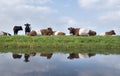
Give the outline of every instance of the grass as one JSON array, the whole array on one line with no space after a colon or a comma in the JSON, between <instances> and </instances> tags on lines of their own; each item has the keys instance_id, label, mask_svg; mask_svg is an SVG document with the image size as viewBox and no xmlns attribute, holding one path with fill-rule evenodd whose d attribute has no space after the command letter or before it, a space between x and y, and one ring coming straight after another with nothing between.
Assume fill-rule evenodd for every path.
<instances>
[{"instance_id":1,"label":"grass","mask_svg":"<svg viewBox=\"0 0 120 76\"><path fill-rule=\"evenodd\" d=\"M82 36L34 36L36 37L28 36L12 36L10 37L6 36L2 36L1 38L0 36L0 52L62 52L66 53L75 52L80 52L85 53L83 52L92 53L111 53L120 54L120 43L119 39L120 41L120 36L88 36L90 37Z\"/></svg>"}]
</instances>

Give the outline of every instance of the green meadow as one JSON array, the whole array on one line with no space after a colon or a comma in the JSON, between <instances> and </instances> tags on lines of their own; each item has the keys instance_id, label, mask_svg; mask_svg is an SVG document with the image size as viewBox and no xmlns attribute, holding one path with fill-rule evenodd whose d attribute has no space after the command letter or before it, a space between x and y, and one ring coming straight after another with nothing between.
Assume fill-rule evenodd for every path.
<instances>
[{"instance_id":1,"label":"green meadow","mask_svg":"<svg viewBox=\"0 0 120 76\"><path fill-rule=\"evenodd\" d=\"M0 52L24 52L22 53L29 52L59 52L66 53L77 52L86 53L84 52L91 53L96 53L113 54L120 54L120 36L33 36L35 37L31 36L3 36L1 37L0 38Z\"/></svg>"}]
</instances>

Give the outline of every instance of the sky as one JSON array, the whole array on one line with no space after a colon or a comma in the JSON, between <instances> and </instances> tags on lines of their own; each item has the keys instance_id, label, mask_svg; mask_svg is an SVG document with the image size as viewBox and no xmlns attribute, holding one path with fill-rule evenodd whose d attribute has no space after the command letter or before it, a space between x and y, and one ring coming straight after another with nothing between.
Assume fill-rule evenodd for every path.
<instances>
[{"instance_id":1,"label":"sky","mask_svg":"<svg viewBox=\"0 0 120 76\"><path fill-rule=\"evenodd\" d=\"M32 30L38 30L50 27L53 28L54 31L61 31L67 33L65 34L69 34L69 32L68 28L70 27L81 28L85 28L93 30L97 32L97 34L112 30L115 30L116 34L119 35L120 35L120 0L0 0L0 31L4 31L13 34L13 27L16 26L22 26L23 28L23 29L25 28L24 24L26 23L30 23L31 25ZM24 35L24 30L23 31L21 31L18 33Z\"/></svg>"}]
</instances>

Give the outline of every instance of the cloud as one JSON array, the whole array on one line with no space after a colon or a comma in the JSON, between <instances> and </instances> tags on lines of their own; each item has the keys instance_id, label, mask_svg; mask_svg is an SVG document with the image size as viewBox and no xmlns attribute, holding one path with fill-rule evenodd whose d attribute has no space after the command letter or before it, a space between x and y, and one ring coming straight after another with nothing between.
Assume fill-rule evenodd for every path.
<instances>
[{"instance_id":1,"label":"cloud","mask_svg":"<svg viewBox=\"0 0 120 76\"><path fill-rule=\"evenodd\" d=\"M109 21L107 22L112 21L116 22L120 20L120 11L111 11L113 12L108 12L100 16L99 19L100 20L105 21Z\"/></svg>"},{"instance_id":2,"label":"cloud","mask_svg":"<svg viewBox=\"0 0 120 76\"><path fill-rule=\"evenodd\" d=\"M98 1L99 0L78 0L78 2L81 8L82 7L86 7L86 8L94 6Z\"/></svg>"},{"instance_id":3,"label":"cloud","mask_svg":"<svg viewBox=\"0 0 120 76\"><path fill-rule=\"evenodd\" d=\"M35 2L42 4L40 3L45 3L53 0L29 0L31 1L25 0L15 0L9 1L11 0L7 1L9 0L1 0L1 4L0 2L1 7L0 7L2 10L0 11L4 12L2 13L9 12L13 11L15 13L19 13L17 12L23 13L27 11L30 12L28 11L33 12L37 12L35 11L42 13L48 13L46 14L55 12L56 11L51 8L47 6L40 6L42 5L36 6L37 5L33 3L37 3ZM32 4L32 5L27 4L28 2ZM28 13L26 14L30 14L32 13Z\"/></svg>"},{"instance_id":4,"label":"cloud","mask_svg":"<svg viewBox=\"0 0 120 76\"><path fill-rule=\"evenodd\" d=\"M29 0L24 0L24 3L30 5L36 5L34 6L43 5L49 3L53 3L53 0L31 0L27 1Z\"/></svg>"},{"instance_id":5,"label":"cloud","mask_svg":"<svg viewBox=\"0 0 120 76\"><path fill-rule=\"evenodd\" d=\"M10 4L21 3L21 2L24 3L38 3L43 4L48 3L54 1L52 0L28 0L30 1L26 0L11 0L13 1L9 0L10 1L6 0L1 0L2 3Z\"/></svg>"},{"instance_id":6,"label":"cloud","mask_svg":"<svg viewBox=\"0 0 120 76\"><path fill-rule=\"evenodd\" d=\"M75 25L79 24L76 20L70 17L64 16L66 17L62 17L61 20L63 22L67 25Z\"/></svg>"},{"instance_id":7,"label":"cloud","mask_svg":"<svg viewBox=\"0 0 120 76\"><path fill-rule=\"evenodd\" d=\"M0 31L7 31L11 33L13 33L12 27L15 25L23 26L24 29L24 23L30 23L32 28L33 29L37 30L40 28L52 27L56 30L59 30L66 31L66 28L70 26L73 27L80 27L93 29L100 30L102 30L98 28L102 26L100 25L105 26L106 24L102 23L105 22L105 20L108 24L107 25L110 25L110 23L119 24L119 18L120 0L76 0L76 2L73 0L65 0L67 1L61 0L63 1L55 0L0 0L0 21ZM75 3L79 2L78 3L80 7L79 8L77 4ZM112 27L113 27L113 25L109 26ZM101 24L100 23L101 21ZM24 33L24 30L23 31Z\"/></svg>"},{"instance_id":8,"label":"cloud","mask_svg":"<svg viewBox=\"0 0 120 76\"><path fill-rule=\"evenodd\" d=\"M44 4L51 2L53 1L51 0L29 0L31 1L25 0L1 0L0 3L0 18L1 16L0 23L1 23L0 27L0 31L4 31L5 30L10 32L11 33L13 32L12 29L14 25L25 25L23 24L27 22L30 23L34 23L32 24L37 23L43 23L47 22L44 20L47 19L48 16L52 14L57 13L57 10L50 7ZM32 4L29 4L30 3Z\"/></svg>"},{"instance_id":9,"label":"cloud","mask_svg":"<svg viewBox=\"0 0 120 76\"><path fill-rule=\"evenodd\" d=\"M106 9L110 8L108 9L115 8L120 8L120 0L78 0L78 3L80 7L87 8L108 8Z\"/></svg>"}]
</instances>

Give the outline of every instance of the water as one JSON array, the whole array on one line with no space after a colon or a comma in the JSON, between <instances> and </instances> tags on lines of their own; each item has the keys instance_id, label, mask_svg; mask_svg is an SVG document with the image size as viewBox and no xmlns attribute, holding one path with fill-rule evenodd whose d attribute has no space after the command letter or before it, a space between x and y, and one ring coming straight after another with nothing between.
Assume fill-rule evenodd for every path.
<instances>
[{"instance_id":1,"label":"water","mask_svg":"<svg viewBox=\"0 0 120 76\"><path fill-rule=\"evenodd\" d=\"M69 54L59 53L40 53L22 54L4 53L0 53L0 76L120 76L120 55L112 54L107 55L101 54L90 54L84 53L85 54L78 53L80 54L74 53Z\"/></svg>"}]
</instances>

